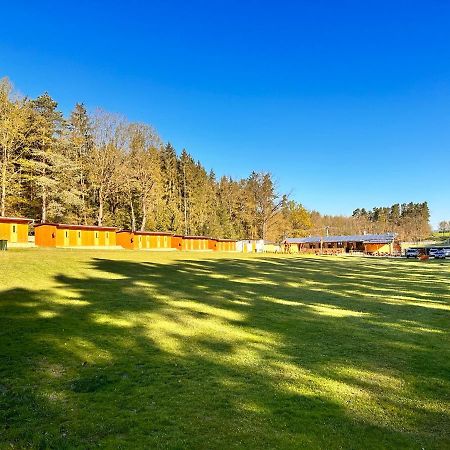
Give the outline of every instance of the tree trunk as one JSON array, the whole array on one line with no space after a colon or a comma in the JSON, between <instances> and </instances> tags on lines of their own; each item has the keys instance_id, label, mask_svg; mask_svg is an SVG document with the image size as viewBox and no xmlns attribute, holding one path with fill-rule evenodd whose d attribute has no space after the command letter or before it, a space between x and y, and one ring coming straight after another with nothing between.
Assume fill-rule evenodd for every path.
<instances>
[{"instance_id":1,"label":"tree trunk","mask_svg":"<svg viewBox=\"0 0 450 450\"><path fill-rule=\"evenodd\" d=\"M86 204L85 184L84 176L82 170L80 178L81 193L81 197L82 207L81 205L82 213L82 220L84 225L87 225L87 221Z\"/></svg>"},{"instance_id":2,"label":"tree trunk","mask_svg":"<svg viewBox=\"0 0 450 450\"><path fill-rule=\"evenodd\" d=\"M44 185L42 188L42 209L41 220L44 224L47 220L47 193L46 188Z\"/></svg>"},{"instance_id":3,"label":"tree trunk","mask_svg":"<svg viewBox=\"0 0 450 450\"><path fill-rule=\"evenodd\" d=\"M100 188L99 195L99 203L97 219L97 224L98 226L102 226L103 214L103 195L102 188Z\"/></svg>"},{"instance_id":4,"label":"tree trunk","mask_svg":"<svg viewBox=\"0 0 450 450\"><path fill-rule=\"evenodd\" d=\"M183 193L184 213L184 223L185 235L189 234L188 233L187 218L187 211L186 192L186 179L185 166L183 163L183 188L184 186Z\"/></svg>"},{"instance_id":5,"label":"tree trunk","mask_svg":"<svg viewBox=\"0 0 450 450\"><path fill-rule=\"evenodd\" d=\"M2 182L1 193L1 205L0 216L4 217L5 216L6 204L6 179L7 175L6 170L6 155L5 157L5 161L3 162L2 169L2 179L1 184Z\"/></svg>"},{"instance_id":6,"label":"tree trunk","mask_svg":"<svg viewBox=\"0 0 450 450\"><path fill-rule=\"evenodd\" d=\"M147 218L147 209L146 200L144 197L142 200L142 218L141 227L141 231L145 231L145 227Z\"/></svg>"},{"instance_id":7,"label":"tree trunk","mask_svg":"<svg viewBox=\"0 0 450 450\"><path fill-rule=\"evenodd\" d=\"M131 231L133 231L133 233L136 229L136 221L134 207L133 202L130 196L130 202L131 220Z\"/></svg>"}]
</instances>

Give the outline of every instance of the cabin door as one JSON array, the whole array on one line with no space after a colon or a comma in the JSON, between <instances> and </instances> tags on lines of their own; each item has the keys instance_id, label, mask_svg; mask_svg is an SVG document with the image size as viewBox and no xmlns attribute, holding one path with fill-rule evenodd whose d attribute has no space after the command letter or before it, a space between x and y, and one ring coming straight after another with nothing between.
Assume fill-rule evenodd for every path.
<instances>
[{"instance_id":1,"label":"cabin door","mask_svg":"<svg viewBox=\"0 0 450 450\"><path fill-rule=\"evenodd\" d=\"M81 235L81 231L77 231L77 246L81 246L82 244Z\"/></svg>"},{"instance_id":2,"label":"cabin door","mask_svg":"<svg viewBox=\"0 0 450 450\"><path fill-rule=\"evenodd\" d=\"M105 232L105 246L109 246L109 232Z\"/></svg>"},{"instance_id":3,"label":"cabin door","mask_svg":"<svg viewBox=\"0 0 450 450\"><path fill-rule=\"evenodd\" d=\"M64 232L64 245L65 247L69 246L69 232L70 231L66 230Z\"/></svg>"},{"instance_id":4,"label":"cabin door","mask_svg":"<svg viewBox=\"0 0 450 450\"><path fill-rule=\"evenodd\" d=\"M97 246L99 245L99 232L95 231L94 234L94 245Z\"/></svg>"},{"instance_id":5,"label":"cabin door","mask_svg":"<svg viewBox=\"0 0 450 450\"><path fill-rule=\"evenodd\" d=\"M10 237L10 242L12 243L16 243L18 240L18 231L17 229L18 225L16 224L11 224Z\"/></svg>"}]
</instances>

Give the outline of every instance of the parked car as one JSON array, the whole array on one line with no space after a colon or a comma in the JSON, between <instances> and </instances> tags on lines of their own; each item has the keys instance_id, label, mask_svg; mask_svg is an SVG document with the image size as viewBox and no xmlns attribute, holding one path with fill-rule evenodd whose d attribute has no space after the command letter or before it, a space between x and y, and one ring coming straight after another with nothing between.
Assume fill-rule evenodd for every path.
<instances>
[{"instance_id":1,"label":"parked car","mask_svg":"<svg viewBox=\"0 0 450 450\"><path fill-rule=\"evenodd\" d=\"M437 259L445 259L446 257L446 253L444 249L442 247L441 249L437 249L435 253L434 251L434 258Z\"/></svg>"},{"instance_id":2,"label":"parked car","mask_svg":"<svg viewBox=\"0 0 450 450\"><path fill-rule=\"evenodd\" d=\"M428 255L431 257L435 257L435 253L440 249L436 248L430 248L428 251Z\"/></svg>"},{"instance_id":3,"label":"parked car","mask_svg":"<svg viewBox=\"0 0 450 450\"><path fill-rule=\"evenodd\" d=\"M421 252L419 248L408 248L405 253L406 258L418 258L421 254Z\"/></svg>"},{"instance_id":4,"label":"parked car","mask_svg":"<svg viewBox=\"0 0 450 450\"><path fill-rule=\"evenodd\" d=\"M450 247L443 247L443 250L445 254L445 258L446 257L450 258Z\"/></svg>"}]
</instances>

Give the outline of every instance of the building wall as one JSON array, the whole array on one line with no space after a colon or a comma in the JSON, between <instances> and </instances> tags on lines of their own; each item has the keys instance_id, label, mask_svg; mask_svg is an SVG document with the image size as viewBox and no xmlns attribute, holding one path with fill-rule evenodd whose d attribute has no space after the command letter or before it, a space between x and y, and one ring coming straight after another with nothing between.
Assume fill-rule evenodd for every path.
<instances>
[{"instance_id":1,"label":"building wall","mask_svg":"<svg viewBox=\"0 0 450 450\"><path fill-rule=\"evenodd\" d=\"M124 231L117 233L116 238L118 244L125 248L132 249L166 249L175 248L172 244L173 238L171 235L163 234L148 234L144 232L137 232L133 233L130 231ZM181 238L173 240L177 243L181 242Z\"/></svg>"},{"instance_id":2,"label":"building wall","mask_svg":"<svg viewBox=\"0 0 450 450\"><path fill-rule=\"evenodd\" d=\"M81 235L82 237L82 231L80 230L74 230L72 229L68 231L69 233L69 246L72 247L76 247L81 245L82 240Z\"/></svg>"},{"instance_id":3,"label":"building wall","mask_svg":"<svg viewBox=\"0 0 450 450\"><path fill-rule=\"evenodd\" d=\"M117 245L116 240L116 231L108 231L109 235L109 246L115 246Z\"/></svg>"},{"instance_id":4,"label":"building wall","mask_svg":"<svg viewBox=\"0 0 450 450\"><path fill-rule=\"evenodd\" d=\"M181 250L183 246L183 238L180 236L172 236L171 239L171 247L177 250Z\"/></svg>"},{"instance_id":5,"label":"building wall","mask_svg":"<svg viewBox=\"0 0 450 450\"><path fill-rule=\"evenodd\" d=\"M17 242L22 243L26 243L28 242L28 238L29 226L30 225L21 223L17 225L17 229L18 231L17 235L18 239Z\"/></svg>"},{"instance_id":6,"label":"building wall","mask_svg":"<svg viewBox=\"0 0 450 450\"><path fill-rule=\"evenodd\" d=\"M94 236L96 232L97 234L97 239L96 241L98 246L106 246L106 231L102 231L104 230L100 231L94 231ZM108 244L109 246L109 243Z\"/></svg>"},{"instance_id":7,"label":"building wall","mask_svg":"<svg viewBox=\"0 0 450 450\"><path fill-rule=\"evenodd\" d=\"M171 236L169 235L163 234L159 235L159 234L154 235L154 234L148 236L148 243L146 248L157 249L167 249L171 248Z\"/></svg>"},{"instance_id":8,"label":"building wall","mask_svg":"<svg viewBox=\"0 0 450 450\"><path fill-rule=\"evenodd\" d=\"M8 241L14 243L28 243L28 223L6 222L0 222L0 239Z\"/></svg>"},{"instance_id":9,"label":"building wall","mask_svg":"<svg viewBox=\"0 0 450 450\"><path fill-rule=\"evenodd\" d=\"M65 237L69 230L56 228L56 247L62 247L69 246L68 242L66 245L65 242L66 238Z\"/></svg>"},{"instance_id":10,"label":"building wall","mask_svg":"<svg viewBox=\"0 0 450 450\"><path fill-rule=\"evenodd\" d=\"M119 245L123 247L123 248L132 249L134 248L133 238L134 234L131 232L125 231L120 232L116 233L116 239L117 245Z\"/></svg>"},{"instance_id":11,"label":"building wall","mask_svg":"<svg viewBox=\"0 0 450 450\"><path fill-rule=\"evenodd\" d=\"M208 238L187 237L183 237L182 240L182 250L187 251L205 251L209 249L209 242Z\"/></svg>"},{"instance_id":12,"label":"building wall","mask_svg":"<svg viewBox=\"0 0 450 450\"><path fill-rule=\"evenodd\" d=\"M182 248L180 248L184 251L188 251L193 249L193 241L192 239L188 239L183 237L182 240Z\"/></svg>"},{"instance_id":13,"label":"building wall","mask_svg":"<svg viewBox=\"0 0 450 450\"><path fill-rule=\"evenodd\" d=\"M264 244L264 252L272 253L276 253L280 251L280 246L277 244L266 244L268 243Z\"/></svg>"},{"instance_id":14,"label":"building wall","mask_svg":"<svg viewBox=\"0 0 450 450\"><path fill-rule=\"evenodd\" d=\"M37 246L48 247L55 247L56 245L57 228L53 225L41 225L36 227L35 228L35 243Z\"/></svg>"},{"instance_id":15,"label":"building wall","mask_svg":"<svg viewBox=\"0 0 450 450\"><path fill-rule=\"evenodd\" d=\"M96 230L91 230L67 228L62 227L58 228L52 225L43 225L35 228L35 242L37 246L70 247L80 247L87 246L91 247L95 246L104 247L116 245L116 231Z\"/></svg>"},{"instance_id":16,"label":"building wall","mask_svg":"<svg viewBox=\"0 0 450 450\"><path fill-rule=\"evenodd\" d=\"M233 251L237 251L237 242L235 241L231 241L223 240L225 241L218 240L217 243L217 250L219 251L226 252Z\"/></svg>"},{"instance_id":17,"label":"building wall","mask_svg":"<svg viewBox=\"0 0 450 450\"><path fill-rule=\"evenodd\" d=\"M10 227L10 223L0 223L0 239L3 240L10 240L10 231L11 231Z\"/></svg>"},{"instance_id":18,"label":"building wall","mask_svg":"<svg viewBox=\"0 0 450 450\"><path fill-rule=\"evenodd\" d=\"M393 249L392 247L391 249L391 244L365 244L365 252L368 253L392 253Z\"/></svg>"},{"instance_id":19,"label":"building wall","mask_svg":"<svg viewBox=\"0 0 450 450\"><path fill-rule=\"evenodd\" d=\"M91 230L82 230L82 246L94 246L95 244L94 232Z\"/></svg>"}]
</instances>

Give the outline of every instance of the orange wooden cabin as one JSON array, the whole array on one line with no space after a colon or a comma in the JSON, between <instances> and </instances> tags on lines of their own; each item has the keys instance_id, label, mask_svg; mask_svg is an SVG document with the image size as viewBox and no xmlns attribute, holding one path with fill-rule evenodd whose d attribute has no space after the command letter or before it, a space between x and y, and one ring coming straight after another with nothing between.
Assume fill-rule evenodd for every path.
<instances>
[{"instance_id":1,"label":"orange wooden cabin","mask_svg":"<svg viewBox=\"0 0 450 450\"><path fill-rule=\"evenodd\" d=\"M133 232L129 230L121 230L117 232L117 243L123 247L129 249L140 249L163 250L170 250L172 247L172 233L166 232L157 232L137 231Z\"/></svg>"},{"instance_id":2,"label":"orange wooden cabin","mask_svg":"<svg viewBox=\"0 0 450 450\"><path fill-rule=\"evenodd\" d=\"M218 249L218 239L213 238L209 238L208 241L208 249L213 251L217 251Z\"/></svg>"},{"instance_id":3,"label":"orange wooden cabin","mask_svg":"<svg viewBox=\"0 0 450 450\"><path fill-rule=\"evenodd\" d=\"M209 242L209 249L215 251L219 251L223 252L230 251L236 251L236 240L228 239L220 239L210 238L208 242Z\"/></svg>"},{"instance_id":4,"label":"orange wooden cabin","mask_svg":"<svg viewBox=\"0 0 450 450\"><path fill-rule=\"evenodd\" d=\"M171 245L172 249L178 250L182 250L183 244L183 236L181 235L172 235L171 240Z\"/></svg>"},{"instance_id":5,"label":"orange wooden cabin","mask_svg":"<svg viewBox=\"0 0 450 450\"><path fill-rule=\"evenodd\" d=\"M236 251L236 240L226 239L217 239L217 250L226 252L227 251Z\"/></svg>"},{"instance_id":6,"label":"orange wooden cabin","mask_svg":"<svg viewBox=\"0 0 450 450\"><path fill-rule=\"evenodd\" d=\"M35 225L35 245L45 247L107 247L116 246L116 233L117 229L114 227L106 227L62 224L54 223L43 223Z\"/></svg>"},{"instance_id":7,"label":"orange wooden cabin","mask_svg":"<svg viewBox=\"0 0 450 450\"><path fill-rule=\"evenodd\" d=\"M6 240L10 243L28 243L28 235L29 225L33 220L25 218L5 217L0 217L0 240Z\"/></svg>"},{"instance_id":8,"label":"orange wooden cabin","mask_svg":"<svg viewBox=\"0 0 450 450\"><path fill-rule=\"evenodd\" d=\"M183 236L182 239L182 250L188 250L205 251L209 250L209 238L204 236Z\"/></svg>"},{"instance_id":9,"label":"orange wooden cabin","mask_svg":"<svg viewBox=\"0 0 450 450\"><path fill-rule=\"evenodd\" d=\"M127 249L134 249L134 233L129 230L120 230L116 232L116 239L117 245Z\"/></svg>"}]
</instances>

